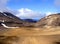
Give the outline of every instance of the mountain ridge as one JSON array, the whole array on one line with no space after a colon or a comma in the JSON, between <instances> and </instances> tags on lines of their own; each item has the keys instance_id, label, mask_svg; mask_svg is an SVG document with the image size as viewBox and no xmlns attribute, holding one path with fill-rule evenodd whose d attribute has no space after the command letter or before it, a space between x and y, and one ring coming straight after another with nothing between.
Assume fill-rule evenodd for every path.
<instances>
[{"instance_id":1,"label":"mountain ridge","mask_svg":"<svg viewBox=\"0 0 60 44\"><path fill-rule=\"evenodd\" d=\"M34 26L32 25L36 22L32 20L27 21L29 20L25 20L18 18L18 17L13 15L12 13L8 12L0 12L0 29L3 29L1 27L7 28L11 28L22 27L27 27ZM33 22L28 22L31 21Z\"/></svg>"}]
</instances>

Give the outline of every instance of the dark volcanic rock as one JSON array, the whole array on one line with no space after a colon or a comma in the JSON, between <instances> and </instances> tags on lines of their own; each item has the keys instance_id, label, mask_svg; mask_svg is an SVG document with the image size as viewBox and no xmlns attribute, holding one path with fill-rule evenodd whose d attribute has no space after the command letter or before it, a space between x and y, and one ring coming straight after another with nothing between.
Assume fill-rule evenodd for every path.
<instances>
[{"instance_id":1,"label":"dark volcanic rock","mask_svg":"<svg viewBox=\"0 0 60 44\"><path fill-rule=\"evenodd\" d=\"M45 17L38 21L35 26L40 27L50 26L55 27L56 26L60 26L60 14L59 13L57 14L53 14Z\"/></svg>"}]
</instances>

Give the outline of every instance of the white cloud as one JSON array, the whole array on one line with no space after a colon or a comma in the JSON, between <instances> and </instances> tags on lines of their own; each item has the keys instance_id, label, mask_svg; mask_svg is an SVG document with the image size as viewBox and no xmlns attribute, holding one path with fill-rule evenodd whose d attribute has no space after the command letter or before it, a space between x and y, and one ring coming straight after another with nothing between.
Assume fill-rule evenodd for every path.
<instances>
[{"instance_id":1,"label":"white cloud","mask_svg":"<svg viewBox=\"0 0 60 44\"><path fill-rule=\"evenodd\" d=\"M51 15L53 13L51 12L46 12L46 16Z\"/></svg>"},{"instance_id":2,"label":"white cloud","mask_svg":"<svg viewBox=\"0 0 60 44\"><path fill-rule=\"evenodd\" d=\"M29 19L41 18L43 17L43 13L42 15L41 12L37 12L27 8L22 8L18 10L19 12L16 16L20 17L21 18L31 18Z\"/></svg>"},{"instance_id":3,"label":"white cloud","mask_svg":"<svg viewBox=\"0 0 60 44\"><path fill-rule=\"evenodd\" d=\"M58 13L56 12L46 12L46 14L45 12L46 16Z\"/></svg>"}]
</instances>

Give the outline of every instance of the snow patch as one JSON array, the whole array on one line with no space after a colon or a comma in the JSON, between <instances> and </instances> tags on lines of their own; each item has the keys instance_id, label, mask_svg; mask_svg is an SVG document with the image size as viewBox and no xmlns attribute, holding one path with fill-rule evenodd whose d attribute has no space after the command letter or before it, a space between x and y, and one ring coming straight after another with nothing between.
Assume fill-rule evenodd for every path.
<instances>
[{"instance_id":1,"label":"snow patch","mask_svg":"<svg viewBox=\"0 0 60 44\"><path fill-rule=\"evenodd\" d=\"M7 26L3 23L1 23L2 26L6 28L20 28L18 27L9 27Z\"/></svg>"}]
</instances>

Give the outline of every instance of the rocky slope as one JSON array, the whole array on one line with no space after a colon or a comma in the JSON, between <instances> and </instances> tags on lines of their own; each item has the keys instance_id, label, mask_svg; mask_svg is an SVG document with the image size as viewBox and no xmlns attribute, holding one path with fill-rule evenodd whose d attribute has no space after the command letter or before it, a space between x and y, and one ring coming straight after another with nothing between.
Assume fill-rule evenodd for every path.
<instances>
[{"instance_id":1,"label":"rocky slope","mask_svg":"<svg viewBox=\"0 0 60 44\"><path fill-rule=\"evenodd\" d=\"M36 23L35 26L40 27L49 27L47 26L51 27L55 27L60 26L60 13L56 14L52 14L43 18Z\"/></svg>"},{"instance_id":2,"label":"rocky slope","mask_svg":"<svg viewBox=\"0 0 60 44\"><path fill-rule=\"evenodd\" d=\"M27 26L33 25L32 24L19 18L8 12L0 12L0 29L10 28L14 28Z\"/></svg>"}]
</instances>

